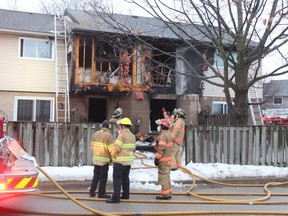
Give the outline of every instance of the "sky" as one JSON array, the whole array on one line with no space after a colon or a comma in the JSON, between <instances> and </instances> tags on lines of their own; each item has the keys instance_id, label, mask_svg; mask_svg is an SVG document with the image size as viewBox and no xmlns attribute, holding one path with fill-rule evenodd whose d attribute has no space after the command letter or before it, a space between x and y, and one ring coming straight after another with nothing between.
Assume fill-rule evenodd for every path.
<instances>
[{"instance_id":1,"label":"sky","mask_svg":"<svg viewBox=\"0 0 288 216\"><path fill-rule=\"evenodd\" d=\"M182 156L182 165L193 173L205 179L221 181L222 180L232 178L268 178L277 177L279 178L288 177L288 167L282 168L270 166L237 165L232 165L217 163L210 163L206 164L200 163L195 163L191 162L186 165L184 164L185 158ZM144 165L142 164L140 159L135 158L134 163L130 172L130 189L160 190L160 186L157 184L158 178L157 168L143 169ZM76 166L74 167L41 167L48 175L56 181L91 181L93 176L93 166ZM192 177L188 174L180 170L171 171L171 180L172 186L180 188L189 186L186 181L192 181ZM154 160L155 154L151 152L142 152L145 156L144 163L148 165L154 166ZM50 181L41 171L39 174L39 185L43 182ZM112 182L113 167L110 164L108 176L108 181Z\"/></svg>"}]
</instances>

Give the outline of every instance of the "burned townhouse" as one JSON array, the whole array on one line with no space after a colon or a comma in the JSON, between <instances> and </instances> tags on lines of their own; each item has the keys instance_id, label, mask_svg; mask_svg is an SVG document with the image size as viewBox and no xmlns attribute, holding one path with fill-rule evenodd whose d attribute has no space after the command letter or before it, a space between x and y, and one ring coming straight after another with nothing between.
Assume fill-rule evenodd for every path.
<instances>
[{"instance_id":1,"label":"burned townhouse","mask_svg":"<svg viewBox=\"0 0 288 216\"><path fill-rule=\"evenodd\" d=\"M176 35L161 21L154 18L122 15L110 15L78 10L66 9L65 15L69 37L68 46L68 64L71 84L70 89L71 121L78 122L100 122L111 117L117 107L123 108L123 116L128 117L134 122L134 132L149 133L156 131L155 119L163 118L162 110L163 106L171 113L175 107L180 107L187 112L186 124L198 124L197 117L200 108L199 97L203 96L203 84L200 77L207 68L202 58L208 58L214 55L213 50L199 44L199 52L204 54L200 57L187 43ZM201 35L194 29L187 28L187 31L192 31L200 41ZM194 71L190 72L192 67Z\"/></svg>"}]
</instances>

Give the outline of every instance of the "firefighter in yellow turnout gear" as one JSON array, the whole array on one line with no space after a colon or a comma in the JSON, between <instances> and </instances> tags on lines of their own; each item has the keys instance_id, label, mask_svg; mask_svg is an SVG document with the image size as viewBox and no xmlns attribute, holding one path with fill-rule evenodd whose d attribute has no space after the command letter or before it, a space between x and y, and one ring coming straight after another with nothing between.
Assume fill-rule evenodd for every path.
<instances>
[{"instance_id":1,"label":"firefighter in yellow turnout gear","mask_svg":"<svg viewBox=\"0 0 288 216\"><path fill-rule=\"evenodd\" d=\"M92 137L91 147L93 154L93 160L94 166L93 177L89 193L90 197L94 197L96 195L95 192L99 181L98 198L109 198L110 196L106 194L106 186L108 174L110 160L111 156L108 150L108 145L112 145L113 141L112 135L109 129L109 123L106 119L102 124L100 130L95 132Z\"/></svg>"},{"instance_id":2,"label":"firefighter in yellow turnout gear","mask_svg":"<svg viewBox=\"0 0 288 216\"><path fill-rule=\"evenodd\" d=\"M120 120L120 132L116 140L113 144L109 146L109 150L111 154L113 163L113 186L114 192L111 199L106 200L107 203L119 203L121 199L129 199L130 195L130 182L129 177L131 166L134 161L134 152L136 148L136 138L134 134L130 130L132 124L130 118L124 118ZM123 191L121 198L120 196L121 190L121 186Z\"/></svg>"},{"instance_id":3,"label":"firefighter in yellow turnout gear","mask_svg":"<svg viewBox=\"0 0 288 216\"><path fill-rule=\"evenodd\" d=\"M161 189L160 196L156 196L156 199L170 199L172 194L172 189L170 175L170 166L173 161L172 152L173 143L171 135L169 130L170 124L168 120L166 119L159 119L155 121L158 125L157 129L160 133L158 138L157 139L158 144L157 153L156 153L154 162L155 166L158 166L158 179L160 186L161 184Z\"/></svg>"}]
</instances>

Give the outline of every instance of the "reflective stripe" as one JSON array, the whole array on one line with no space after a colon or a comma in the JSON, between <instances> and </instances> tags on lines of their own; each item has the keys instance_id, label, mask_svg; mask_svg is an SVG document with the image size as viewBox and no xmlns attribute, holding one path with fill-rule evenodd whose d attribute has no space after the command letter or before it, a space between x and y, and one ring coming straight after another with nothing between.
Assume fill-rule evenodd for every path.
<instances>
[{"instance_id":1,"label":"reflective stripe","mask_svg":"<svg viewBox=\"0 0 288 216\"><path fill-rule=\"evenodd\" d=\"M117 144L121 146L122 149L123 142L119 141L121 140L116 140L114 144Z\"/></svg>"},{"instance_id":2,"label":"reflective stripe","mask_svg":"<svg viewBox=\"0 0 288 216\"><path fill-rule=\"evenodd\" d=\"M109 162L110 160L110 158L103 157L97 156L93 156L93 159L96 160L104 162Z\"/></svg>"},{"instance_id":3,"label":"reflective stripe","mask_svg":"<svg viewBox=\"0 0 288 216\"><path fill-rule=\"evenodd\" d=\"M160 140L159 145L164 147L167 148L172 147L173 146L173 142L168 142L166 143L165 141L161 141Z\"/></svg>"},{"instance_id":4,"label":"reflective stripe","mask_svg":"<svg viewBox=\"0 0 288 216\"><path fill-rule=\"evenodd\" d=\"M177 144L181 145L183 143L184 139L183 138L179 138L175 137L174 140Z\"/></svg>"},{"instance_id":5,"label":"reflective stripe","mask_svg":"<svg viewBox=\"0 0 288 216\"><path fill-rule=\"evenodd\" d=\"M98 142L92 142L91 145L95 146L102 147L106 148L106 144Z\"/></svg>"},{"instance_id":6,"label":"reflective stripe","mask_svg":"<svg viewBox=\"0 0 288 216\"><path fill-rule=\"evenodd\" d=\"M118 157L113 161L115 162L119 162L122 161L120 162L133 161L134 160L134 156L129 157L125 156L127 157Z\"/></svg>"},{"instance_id":7,"label":"reflective stripe","mask_svg":"<svg viewBox=\"0 0 288 216\"><path fill-rule=\"evenodd\" d=\"M161 158L163 154L161 154L157 152L155 156L158 160L159 159Z\"/></svg>"},{"instance_id":8,"label":"reflective stripe","mask_svg":"<svg viewBox=\"0 0 288 216\"><path fill-rule=\"evenodd\" d=\"M134 149L136 146L136 145L132 143L130 144L123 144L122 148L130 148Z\"/></svg>"},{"instance_id":9,"label":"reflective stripe","mask_svg":"<svg viewBox=\"0 0 288 216\"><path fill-rule=\"evenodd\" d=\"M161 162L173 161L173 157L164 157L160 159L160 163Z\"/></svg>"},{"instance_id":10,"label":"reflective stripe","mask_svg":"<svg viewBox=\"0 0 288 216\"><path fill-rule=\"evenodd\" d=\"M8 178L7 181L7 188L10 189L19 189L34 188L38 186L38 178L36 177L26 178L28 177L21 178L23 177L17 177L13 178Z\"/></svg>"},{"instance_id":11,"label":"reflective stripe","mask_svg":"<svg viewBox=\"0 0 288 216\"><path fill-rule=\"evenodd\" d=\"M168 195L172 193L172 188L170 188L166 190L161 190L161 194L164 195Z\"/></svg>"}]
</instances>

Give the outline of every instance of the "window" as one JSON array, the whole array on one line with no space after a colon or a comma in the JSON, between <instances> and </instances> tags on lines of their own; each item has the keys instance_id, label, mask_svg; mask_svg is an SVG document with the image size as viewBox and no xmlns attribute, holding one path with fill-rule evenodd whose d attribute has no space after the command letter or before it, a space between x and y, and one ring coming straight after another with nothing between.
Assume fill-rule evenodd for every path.
<instances>
[{"instance_id":1,"label":"window","mask_svg":"<svg viewBox=\"0 0 288 216\"><path fill-rule=\"evenodd\" d=\"M20 41L20 57L30 58L43 59L53 59L53 41L42 39L25 38L21 38Z\"/></svg>"},{"instance_id":2,"label":"window","mask_svg":"<svg viewBox=\"0 0 288 216\"><path fill-rule=\"evenodd\" d=\"M218 52L215 52L214 57L214 66L222 68L224 67L224 63L222 58L220 56ZM231 53L234 60L235 61L237 62L237 52L235 51Z\"/></svg>"},{"instance_id":3,"label":"window","mask_svg":"<svg viewBox=\"0 0 288 216\"><path fill-rule=\"evenodd\" d=\"M283 103L282 98L283 97L273 97L273 104L275 105L279 105Z\"/></svg>"},{"instance_id":4,"label":"window","mask_svg":"<svg viewBox=\"0 0 288 216\"><path fill-rule=\"evenodd\" d=\"M14 118L15 121L32 121L45 122L49 122L53 121L54 117L53 115L54 111L53 106L54 108L54 98L46 98L20 97L15 97L15 100Z\"/></svg>"},{"instance_id":5,"label":"window","mask_svg":"<svg viewBox=\"0 0 288 216\"><path fill-rule=\"evenodd\" d=\"M218 101L213 101L212 104L212 114L224 114L228 113L228 106L226 102Z\"/></svg>"}]
</instances>

